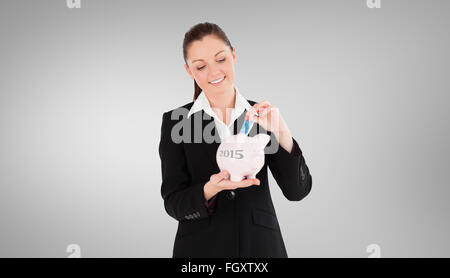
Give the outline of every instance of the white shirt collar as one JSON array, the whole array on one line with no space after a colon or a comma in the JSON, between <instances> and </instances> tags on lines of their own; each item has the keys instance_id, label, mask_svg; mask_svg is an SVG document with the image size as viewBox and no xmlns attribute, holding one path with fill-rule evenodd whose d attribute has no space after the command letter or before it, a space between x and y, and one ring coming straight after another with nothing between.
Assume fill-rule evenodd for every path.
<instances>
[{"instance_id":1,"label":"white shirt collar","mask_svg":"<svg viewBox=\"0 0 450 278\"><path fill-rule=\"evenodd\" d=\"M213 111L207 98L203 91L202 91L197 98L193 104L188 114L187 118L189 118L192 114L197 112L203 110L212 117L216 118L217 116L214 111ZM230 122L230 126L236 118L243 113L245 109L250 110L251 106L247 100L241 95L237 87L235 85L234 87L236 91L235 105L232 114L232 118Z\"/></svg>"}]
</instances>

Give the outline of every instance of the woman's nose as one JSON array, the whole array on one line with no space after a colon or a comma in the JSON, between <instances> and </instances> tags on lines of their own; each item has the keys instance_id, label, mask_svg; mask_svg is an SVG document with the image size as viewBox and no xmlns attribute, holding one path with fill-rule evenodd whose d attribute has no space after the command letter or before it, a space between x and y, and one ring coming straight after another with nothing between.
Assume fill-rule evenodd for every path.
<instances>
[{"instance_id":1,"label":"woman's nose","mask_svg":"<svg viewBox=\"0 0 450 278\"><path fill-rule=\"evenodd\" d=\"M210 75L211 79L218 78L222 77L223 73L222 75L220 66L216 65L215 66L211 66L210 69L211 69L210 71Z\"/></svg>"},{"instance_id":2,"label":"woman's nose","mask_svg":"<svg viewBox=\"0 0 450 278\"><path fill-rule=\"evenodd\" d=\"M223 75L221 74L215 74L217 75L212 75L211 79L210 77L209 80L214 81L215 81L223 77Z\"/></svg>"}]
</instances>

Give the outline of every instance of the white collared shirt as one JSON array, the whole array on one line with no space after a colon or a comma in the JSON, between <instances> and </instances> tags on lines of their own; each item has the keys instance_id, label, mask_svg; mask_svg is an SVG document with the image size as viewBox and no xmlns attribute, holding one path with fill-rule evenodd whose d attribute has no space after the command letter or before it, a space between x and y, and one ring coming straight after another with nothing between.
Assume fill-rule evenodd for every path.
<instances>
[{"instance_id":1,"label":"white collared shirt","mask_svg":"<svg viewBox=\"0 0 450 278\"><path fill-rule=\"evenodd\" d=\"M203 91L199 95L193 104L188 114L188 118L194 113L203 110L209 115L214 118L215 124L221 140L222 141L226 138L234 133L233 126L234 121L246 110L248 111L251 107L249 103L239 92L238 87L234 86L236 93L234 109L232 109L231 119L228 126L223 122L220 119L217 115L212 109L210 105L209 101Z\"/></svg>"}]
</instances>

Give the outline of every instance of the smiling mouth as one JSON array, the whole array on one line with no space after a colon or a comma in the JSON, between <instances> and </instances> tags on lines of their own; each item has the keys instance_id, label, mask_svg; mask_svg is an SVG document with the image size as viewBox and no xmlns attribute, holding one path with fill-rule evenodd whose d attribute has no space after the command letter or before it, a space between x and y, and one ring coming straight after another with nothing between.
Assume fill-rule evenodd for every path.
<instances>
[{"instance_id":1,"label":"smiling mouth","mask_svg":"<svg viewBox=\"0 0 450 278\"><path fill-rule=\"evenodd\" d=\"M226 79L226 76L224 76L220 82L215 83L209 82L211 85L215 85L220 84Z\"/></svg>"}]
</instances>

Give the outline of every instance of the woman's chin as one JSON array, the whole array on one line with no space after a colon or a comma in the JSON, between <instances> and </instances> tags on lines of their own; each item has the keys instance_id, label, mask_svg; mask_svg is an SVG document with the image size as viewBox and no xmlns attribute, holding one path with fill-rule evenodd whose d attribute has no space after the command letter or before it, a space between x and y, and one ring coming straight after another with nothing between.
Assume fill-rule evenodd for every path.
<instances>
[{"instance_id":1,"label":"woman's chin","mask_svg":"<svg viewBox=\"0 0 450 278\"><path fill-rule=\"evenodd\" d=\"M228 89L233 88L232 84L228 83L227 84L223 84L223 85L218 87L214 86L212 86L211 90L218 93L224 93L228 91Z\"/></svg>"}]
</instances>

